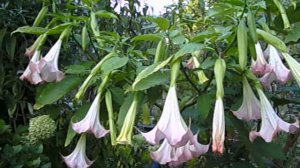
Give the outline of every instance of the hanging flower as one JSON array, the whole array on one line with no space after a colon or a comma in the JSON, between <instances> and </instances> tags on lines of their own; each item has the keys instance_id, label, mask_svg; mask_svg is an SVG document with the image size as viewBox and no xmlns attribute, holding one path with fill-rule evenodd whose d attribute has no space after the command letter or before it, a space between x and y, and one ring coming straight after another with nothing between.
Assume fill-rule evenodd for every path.
<instances>
[{"instance_id":1,"label":"hanging flower","mask_svg":"<svg viewBox=\"0 0 300 168\"><path fill-rule=\"evenodd\" d=\"M263 75L271 71L271 67L270 66L266 61L264 57L262 49L259 42L255 44L256 54L256 60L252 62L251 68L253 73L257 75Z\"/></svg>"},{"instance_id":2,"label":"hanging flower","mask_svg":"<svg viewBox=\"0 0 300 168\"><path fill-rule=\"evenodd\" d=\"M101 125L100 120L99 112L100 106L100 93L98 93L91 106L85 117L80 121L76 123L73 123L72 126L73 130L78 133L90 132L94 134L96 138L100 138L105 136L109 131L107 130Z\"/></svg>"},{"instance_id":3,"label":"hanging flower","mask_svg":"<svg viewBox=\"0 0 300 168\"><path fill-rule=\"evenodd\" d=\"M289 67L292 72L292 74L294 78L298 84L299 87L300 85L300 65L298 61L296 60L291 56L287 53L282 53L282 54L286 61L289 66Z\"/></svg>"},{"instance_id":4,"label":"hanging flower","mask_svg":"<svg viewBox=\"0 0 300 168\"><path fill-rule=\"evenodd\" d=\"M290 133L294 133L299 129L299 125L298 121L295 123L291 124L284 121L280 118L278 117L267 98L261 89L257 89L259 95L261 106L261 119L262 119L260 131L259 132L255 131L251 131L249 135L249 139L253 142L256 138L258 135L262 138L267 142L271 142L274 136L275 136L281 131L282 131Z\"/></svg>"},{"instance_id":5,"label":"hanging flower","mask_svg":"<svg viewBox=\"0 0 300 168\"><path fill-rule=\"evenodd\" d=\"M260 119L260 106L259 102L250 86L248 81L246 77L244 77L243 80L243 101L241 106L237 111L233 111L233 113L238 119L247 121Z\"/></svg>"},{"instance_id":6,"label":"hanging flower","mask_svg":"<svg viewBox=\"0 0 300 168\"><path fill-rule=\"evenodd\" d=\"M283 64L280 56L276 48L271 45L269 45L267 49L269 51L265 52L268 53L269 63L271 67L272 71L268 73L267 73L260 79L263 85L267 87L270 87L271 82L275 81L276 80L282 84L284 84L291 78L291 74L290 70L286 68L284 64Z\"/></svg>"},{"instance_id":7,"label":"hanging flower","mask_svg":"<svg viewBox=\"0 0 300 168\"><path fill-rule=\"evenodd\" d=\"M30 82L32 84L37 84L43 81L39 73L40 73L38 63L39 65L40 57L40 51L37 50L32 57L27 67L23 73L20 77L21 80L26 80Z\"/></svg>"},{"instance_id":8,"label":"hanging flower","mask_svg":"<svg viewBox=\"0 0 300 168\"><path fill-rule=\"evenodd\" d=\"M197 133L196 135L192 137L190 141L185 145L180 147L173 147L168 143L167 139L165 139L157 151L151 153L151 158L161 164L168 164L171 166L177 166L192 159L196 158L203 154L207 152L209 148L209 145L204 145L200 144L197 140Z\"/></svg>"},{"instance_id":9,"label":"hanging flower","mask_svg":"<svg viewBox=\"0 0 300 168\"><path fill-rule=\"evenodd\" d=\"M78 142L77 143L75 150L69 155L67 156L63 156L63 159L67 166L71 168L87 168L93 164L93 161L90 161L86 155L86 135L84 134L82 134Z\"/></svg>"},{"instance_id":10,"label":"hanging flower","mask_svg":"<svg viewBox=\"0 0 300 168\"><path fill-rule=\"evenodd\" d=\"M217 89L216 94L216 100L213 117L212 136L213 142L212 146L213 152L220 154L223 154L224 149L225 131L225 125L224 108L223 101L224 91L223 82L225 74L226 66L226 65L225 61L221 58L220 58L216 60L214 68L214 72L216 81L216 85Z\"/></svg>"},{"instance_id":11,"label":"hanging flower","mask_svg":"<svg viewBox=\"0 0 300 168\"><path fill-rule=\"evenodd\" d=\"M213 125L212 130L213 128L212 137L213 141L212 148L213 152L220 153L218 154L223 154L224 149L225 131L225 124L224 109L223 102L222 98L217 98L214 111L213 120Z\"/></svg>"},{"instance_id":12,"label":"hanging flower","mask_svg":"<svg viewBox=\"0 0 300 168\"><path fill-rule=\"evenodd\" d=\"M62 43L62 39L59 39L49 51L44 58L42 58L39 65L40 69L41 76L44 81L49 82L56 82L61 81L64 77L64 73L59 70L58 67L58 62L59 54Z\"/></svg>"},{"instance_id":13,"label":"hanging flower","mask_svg":"<svg viewBox=\"0 0 300 168\"><path fill-rule=\"evenodd\" d=\"M178 103L176 92L176 87L175 85L170 87L166 98L162 114L157 124L150 132L146 133L142 133L142 134L147 141L152 144L159 144L160 140L166 138L168 142L171 146L178 147L182 146L186 144L190 138L190 132L180 113Z\"/></svg>"}]
</instances>

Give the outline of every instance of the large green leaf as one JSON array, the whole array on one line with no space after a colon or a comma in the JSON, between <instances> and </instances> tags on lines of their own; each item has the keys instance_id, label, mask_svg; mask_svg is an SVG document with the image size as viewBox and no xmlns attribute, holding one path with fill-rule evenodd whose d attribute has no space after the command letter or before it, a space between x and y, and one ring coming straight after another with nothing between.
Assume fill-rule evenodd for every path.
<instances>
[{"instance_id":1,"label":"large green leaf","mask_svg":"<svg viewBox=\"0 0 300 168\"><path fill-rule=\"evenodd\" d=\"M122 67L127 64L128 60L128 57L121 57L115 56L110 58L109 58L103 62L103 63L101 67L101 71L102 75L108 74L109 73L114 70Z\"/></svg>"},{"instance_id":2,"label":"large green leaf","mask_svg":"<svg viewBox=\"0 0 300 168\"><path fill-rule=\"evenodd\" d=\"M173 57L170 57L164 61L157 63L151 65L146 68L139 73L136 78L132 86L133 86L133 90L136 90L136 87L141 81L149 76L154 73L158 71L169 63L172 58Z\"/></svg>"},{"instance_id":3,"label":"large green leaf","mask_svg":"<svg viewBox=\"0 0 300 168\"><path fill-rule=\"evenodd\" d=\"M59 34L60 34L68 27L72 25L76 25L73 23L64 23L59 25L58 25L48 30L46 33L50 35Z\"/></svg>"},{"instance_id":4,"label":"large green leaf","mask_svg":"<svg viewBox=\"0 0 300 168\"><path fill-rule=\"evenodd\" d=\"M8 41L6 44L6 50L8 54L10 61L13 61L15 53L16 48L16 44L17 42L15 37L13 35Z\"/></svg>"},{"instance_id":5,"label":"large green leaf","mask_svg":"<svg viewBox=\"0 0 300 168\"><path fill-rule=\"evenodd\" d=\"M92 105L89 103L82 105L75 113L72 117L71 120L71 122L77 122L84 118L84 117L88 111L90 106ZM69 145L73 139L75 137L76 133L72 128L72 123L70 123L69 126L67 134L65 141L64 147L65 145L65 147Z\"/></svg>"},{"instance_id":6,"label":"large green leaf","mask_svg":"<svg viewBox=\"0 0 300 168\"><path fill-rule=\"evenodd\" d=\"M114 14L110 12L104 10L100 10L96 12L95 15L103 18L116 19L118 20L118 17Z\"/></svg>"},{"instance_id":7,"label":"large green leaf","mask_svg":"<svg viewBox=\"0 0 300 168\"><path fill-rule=\"evenodd\" d=\"M197 43L187 43L189 44L185 44L178 52L176 52L174 60L175 60L184 55L189 53L193 53L193 52L202 50L205 46L203 44Z\"/></svg>"},{"instance_id":8,"label":"large green leaf","mask_svg":"<svg viewBox=\"0 0 300 168\"><path fill-rule=\"evenodd\" d=\"M297 25L293 28L291 32L288 32L290 33L286 36L285 41L286 43L291 42L297 42L299 40L300 36L300 26L299 24Z\"/></svg>"},{"instance_id":9,"label":"large green leaf","mask_svg":"<svg viewBox=\"0 0 300 168\"><path fill-rule=\"evenodd\" d=\"M212 107L213 99L211 96L206 93L205 93L200 96L199 96L197 101L197 105L200 110L200 118L202 121L206 119L207 118Z\"/></svg>"},{"instance_id":10,"label":"large green leaf","mask_svg":"<svg viewBox=\"0 0 300 168\"><path fill-rule=\"evenodd\" d=\"M131 40L134 41L158 41L162 39L162 37L156 34L145 34L137 36L136 36Z\"/></svg>"},{"instance_id":11,"label":"large green leaf","mask_svg":"<svg viewBox=\"0 0 300 168\"><path fill-rule=\"evenodd\" d=\"M83 78L78 76L72 75L73 76L68 76L64 79L61 81L57 83L50 83L45 86L40 92L38 97L36 99L36 104L34 105L34 109L39 109L45 106L46 105L51 104L59 99L71 91L76 88L83 79Z\"/></svg>"},{"instance_id":12,"label":"large green leaf","mask_svg":"<svg viewBox=\"0 0 300 168\"><path fill-rule=\"evenodd\" d=\"M134 86L133 90L136 91L141 90L145 90L147 89L155 86L158 85L165 83L169 80L169 72L163 72L159 71L157 72L156 72L148 76L139 82L135 85Z\"/></svg>"},{"instance_id":13,"label":"large green leaf","mask_svg":"<svg viewBox=\"0 0 300 168\"><path fill-rule=\"evenodd\" d=\"M156 23L161 29L166 31L166 29L167 31L170 25L169 20L166 19L161 17L153 18L155 17L144 17L146 20Z\"/></svg>"},{"instance_id":14,"label":"large green leaf","mask_svg":"<svg viewBox=\"0 0 300 168\"><path fill-rule=\"evenodd\" d=\"M2 45L2 42L6 33L6 28L4 28L0 30L0 49Z\"/></svg>"},{"instance_id":15,"label":"large green leaf","mask_svg":"<svg viewBox=\"0 0 300 168\"><path fill-rule=\"evenodd\" d=\"M32 34L40 35L45 33L49 30L48 29L40 27L22 26L24 27L20 27L16 30L11 33L12 34L16 33L17 32L23 33Z\"/></svg>"}]
</instances>

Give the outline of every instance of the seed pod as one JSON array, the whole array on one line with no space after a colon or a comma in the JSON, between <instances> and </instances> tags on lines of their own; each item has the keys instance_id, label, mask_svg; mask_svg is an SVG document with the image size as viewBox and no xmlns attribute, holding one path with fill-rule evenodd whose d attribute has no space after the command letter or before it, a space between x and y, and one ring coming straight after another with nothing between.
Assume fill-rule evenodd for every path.
<instances>
[{"instance_id":1,"label":"seed pod","mask_svg":"<svg viewBox=\"0 0 300 168\"><path fill-rule=\"evenodd\" d=\"M238 26L237 33L238 50L239 54L239 64L242 70L244 70L246 69L247 61L247 32L246 27L243 21L241 20Z\"/></svg>"},{"instance_id":2,"label":"seed pod","mask_svg":"<svg viewBox=\"0 0 300 168\"><path fill-rule=\"evenodd\" d=\"M162 40L158 42L160 43L158 43L155 56L154 63L160 62L160 61L164 60L164 59L166 52L167 46L165 40L166 39L162 39Z\"/></svg>"},{"instance_id":3,"label":"seed pod","mask_svg":"<svg viewBox=\"0 0 300 168\"><path fill-rule=\"evenodd\" d=\"M267 32L260 29L256 29L258 35L262 37L266 42L274 46L278 49L282 51L282 52L286 52L288 51L287 47L283 41L271 34Z\"/></svg>"},{"instance_id":4,"label":"seed pod","mask_svg":"<svg viewBox=\"0 0 300 168\"><path fill-rule=\"evenodd\" d=\"M34 27L36 27L40 25L40 24L44 19L44 18L48 11L48 8L47 7L43 7L38 14L33 24Z\"/></svg>"},{"instance_id":5,"label":"seed pod","mask_svg":"<svg viewBox=\"0 0 300 168\"><path fill-rule=\"evenodd\" d=\"M249 10L247 16L247 21L250 34L251 38L255 44L256 42L257 44L257 37L256 28L255 17L250 9Z\"/></svg>"},{"instance_id":6,"label":"seed pod","mask_svg":"<svg viewBox=\"0 0 300 168\"><path fill-rule=\"evenodd\" d=\"M82 47L83 51L86 51L87 45L88 39L87 41L88 38L87 29L85 25L82 30Z\"/></svg>"}]
</instances>

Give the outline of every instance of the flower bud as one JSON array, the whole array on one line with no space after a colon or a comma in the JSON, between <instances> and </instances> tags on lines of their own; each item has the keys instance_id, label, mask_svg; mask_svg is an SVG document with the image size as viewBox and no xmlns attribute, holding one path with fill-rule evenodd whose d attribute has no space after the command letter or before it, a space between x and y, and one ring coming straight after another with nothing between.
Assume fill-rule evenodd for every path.
<instances>
[{"instance_id":1,"label":"flower bud","mask_svg":"<svg viewBox=\"0 0 300 168\"><path fill-rule=\"evenodd\" d=\"M216 81L217 89L216 97L218 98L220 97L221 99L224 95L224 93L223 82L225 74L226 66L224 59L220 58L216 60L214 68L214 72Z\"/></svg>"},{"instance_id":2,"label":"flower bud","mask_svg":"<svg viewBox=\"0 0 300 168\"><path fill-rule=\"evenodd\" d=\"M237 33L238 50L239 54L239 64L242 70L245 70L247 65L247 33L246 26L245 26L243 21L241 20L238 26Z\"/></svg>"}]
</instances>

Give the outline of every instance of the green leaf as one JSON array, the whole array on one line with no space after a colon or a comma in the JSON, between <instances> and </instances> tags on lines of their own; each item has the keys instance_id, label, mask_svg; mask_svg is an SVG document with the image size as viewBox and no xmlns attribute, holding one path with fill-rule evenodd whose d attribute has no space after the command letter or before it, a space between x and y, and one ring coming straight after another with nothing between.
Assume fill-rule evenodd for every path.
<instances>
[{"instance_id":1,"label":"green leaf","mask_svg":"<svg viewBox=\"0 0 300 168\"><path fill-rule=\"evenodd\" d=\"M2 42L6 33L6 28L4 28L0 30L0 49L2 45Z\"/></svg>"},{"instance_id":2,"label":"green leaf","mask_svg":"<svg viewBox=\"0 0 300 168\"><path fill-rule=\"evenodd\" d=\"M72 122L77 122L83 119L88 111L91 105L92 104L88 103L83 105L75 112L76 113L72 116L71 121ZM64 147L65 145L65 147L69 145L77 133L72 129L71 123L70 122L67 134L65 141Z\"/></svg>"},{"instance_id":3,"label":"green leaf","mask_svg":"<svg viewBox=\"0 0 300 168\"><path fill-rule=\"evenodd\" d=\"M297 42L299 40L300 36L300 24L299 24L293 28L291 32L288 32L290 33L286 36L285 41L286 43L291 42Z\"/></svg>"},{"instance_id":4,"label":"green leaf","mask_svg":"<svg viewBox=\"0 0 300 168\"><path fill-rule=\"evenodd\" d=\"M72 76L68 76L64 79L61 81L57 83L50 83L45 86L40 92L38 97L36 99L36 104L34 105L34 109L39 109L45 106L46 105L51 104L59 99L71 91L76 88L83 79L83 78L73 75Z\"/></svg>"},{"instance_id":5,"label":"green leaf","mask_svg":"<svg viewBox=\"0 0 300 168\"><path fill-rule=\"evenodd\" d=\"M163 38L162 37L156 34L145 34L143 35L136 36L131 40L134 41L153 41L157 42L155 41L159 41Z\"/></svg>"},{"instance_id":6,"label":"green leaf","mask_svg":"<svg viewBox=\"0 0 300 168\"><path fill-rule=\"evenodd\" d=\"M58 25L48 30L46 33L49 35L61 34L66 28L72 25L76 25L72 23L64 23L59 25Z\"/></svg>"},{"instance_id":7,"label":"green leaf","mask_svg":"<svg viewBox=\"0 0 300 168\"><path fill-rule=\"evenodd\" d=\"M198 34L190 40L192 41L190 42L201 42L207 40L205 39L209 39L213 37L215 37L220 33L218 33L213 30L207 30L205 31L204 31Z\"/></svg>"},{"instance_id":8,"label":"green leaf","mask_svg":"<svg viewBox=\"0 0 300 168\"><path fill-rule=\"evenodd\" d=\"M167 31L170 25L169 20L166 19L161 17L153 18L155 17L144 17L144 19L145 19L152 22L156 23L161 29L166 31L166 29Z\"/></svg>"},{"instance_id":9,"label":"green leaf","mask_svg":"<svg viewBox=\"0 0 300 168\"><path fill-rule=\"evenodd\" d=\"M32 34L40 35L45 33L49 30L48 29L40 27L34 27L26 26L22 26L24 27L20 27L16 30L11 33L12 34L16 33L17 32L23 33Z\"/></svg>"},{"instance_id":10,"label":"green leaf","mask_svg":"<svg viewBox=\"0 0 300 168\"><path fill-rule=\"evenodd\" d=\"M176 52L174 60L176 60L180 57L184 55L189 53L193 53L193 52L202 50L205 46L203 44L195 43L187 43L189 44L185 44L178 52Z\"/></svg>"},{"instance_id":11,"label":"green leaf","mask_svg":"<svg viewBox=\"0 0 300 168\"><path fill-rule=\"evenodd\" d=\"M68 74L86 74L90 71L88 71L88 67L87 66L79 65L69 65L71 66L67 66L66 69L67 69L66 72Z\"/></svg>"},{"instance_id":12,"label":"green leaf","mask_svg":"<svg viewBox=\"0 0 300 168\"><path fill-rule=\"evenodd\" d=\"M6 44L6 50L8 54L10 61L13 61L15 53L16 45L16 39L13 35Z\"/></svg>"},{"instance_id":13,"label":"green leaf","mask_svg":"<svg viewBox=\"0 0 300 168\"><path fill-rule=\"evenodd\" d=\"M210 111L213 106L212 104L214 99L209 95L207 94L202 94L202 95L198 97L197 104L198 109L200 109L200 118L203 122L204 119L205 121L208 116Z\"/></svg>"},{"instance_id":14,"label":"green leaf","mask_svg":"<svg viewBox=\"0 0 300 168\"><path fill-rule=\"evenodd\" d=\"M165 83L168 81L169 81L169 72L163 72L157 71L159 72L156 72L150 75L145 78L144 78L139 82L135 85L134 90L135 91L141 90L145 90L147 89L155 86L158 85Z\"/></svg>"},{"instance_id":15,"label":"green leaf","mask_svg":"<svg viewBox=\"0 0 300 168\"><path fill-rule=\"evenodd\" d=\"M101 71L102 75L108 74L109 73L114 70L119 68L122 67L127 64L128 60L128 57L121 57L116 56L109 58L103 62L102 66L101 67Z\"/></svg>"},{"instance_id":16,"label":"green leaf","mask_svg":"<svg viewBox=\"0 0 300 168\"><path fill-rule=\"evenodd\" d=\"M133 86L133 90L136 90L136 87L140 81L141 82L144 79L151 75L152 74L158 71L169 63L172 58L173 57L170 57L164 61L157 63L151 65L146 68L139 73L136 78L132 86Z\"/></svg>"},{"instance_id":17,"label":"green leaf","mask_svg":"<svg viewBox=\"0 0 300 168\"><path fill-rule=\"evenodd\" d=\"M114 14L110 12L104 10L100 10L96 12L95 15L103 18L114 19L118 19L116 20L120 19Z\"/></svg>"}]
</instances>

